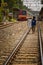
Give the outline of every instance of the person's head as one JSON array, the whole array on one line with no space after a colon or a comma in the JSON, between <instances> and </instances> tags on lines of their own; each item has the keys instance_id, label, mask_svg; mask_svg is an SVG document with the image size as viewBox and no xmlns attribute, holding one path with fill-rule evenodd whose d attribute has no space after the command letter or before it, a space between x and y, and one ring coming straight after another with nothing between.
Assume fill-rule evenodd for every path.
<instances>
[{"instance_id":1,"label":"person's head","mask_svg":"<svg viewBox=\"0 0 43 65\"><path fill-rule=\"evenodd\" d=\"M33 19L35 19L35 16L33 16Z\"/></svg>"}]
</instances>

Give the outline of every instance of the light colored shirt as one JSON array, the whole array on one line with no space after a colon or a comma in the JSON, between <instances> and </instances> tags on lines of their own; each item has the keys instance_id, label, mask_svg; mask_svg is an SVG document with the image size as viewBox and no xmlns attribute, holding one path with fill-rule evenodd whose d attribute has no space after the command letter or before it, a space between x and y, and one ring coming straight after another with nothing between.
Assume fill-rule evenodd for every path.
<instances>
[{"instance_id":1,"label":"light colored shirt","mask_svg":"<svg viewBox=\"0 0 43 65\"><path fill-rule=\"evenodd\" d=\"M30 29L31 27L31 25L32 19L28 19L27 24Z\"/></svg>"}]
</instances>

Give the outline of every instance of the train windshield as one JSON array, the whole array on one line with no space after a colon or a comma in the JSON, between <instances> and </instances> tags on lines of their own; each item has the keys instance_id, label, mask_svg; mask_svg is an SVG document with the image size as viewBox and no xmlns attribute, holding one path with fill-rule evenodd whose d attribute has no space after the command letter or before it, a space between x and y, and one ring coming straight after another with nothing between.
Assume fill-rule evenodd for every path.
<instances>
[{"instance_id":1,"label":"train windshield","mask_svg":"<svg viewBox=\"0 0 43 65\"><path fill-rule=\"evenodd\" d=\"M22 11L22 14L25 15L26 15L26 11Z\"/></svg>"},{"instance_id":2,"label":"train windshield","mask_svg":"<svg viewBox=\"0 0 43 65\"><path fill-rule=\"evenodd\" d=\"M25 12L27 11L21 10L19 11L19 15L26 15L27 13Z\"/></svg>"}]
</instances>

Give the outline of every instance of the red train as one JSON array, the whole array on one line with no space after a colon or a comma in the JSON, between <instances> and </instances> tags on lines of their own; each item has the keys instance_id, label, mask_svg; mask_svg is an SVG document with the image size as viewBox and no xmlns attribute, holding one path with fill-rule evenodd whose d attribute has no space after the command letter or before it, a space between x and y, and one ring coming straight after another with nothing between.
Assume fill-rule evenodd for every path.
<instances>
[{"instance_id":1,"label":"red train","mask_svg":"<svg viewBox=\"0 0 43 65\"><path fill-rule=\"evenodd\" d=\"M19 10L18 18L16 19L21 20L27 20L27 11L25 10Z\"/></svg>"},{"instance_id":2,"label":"red train","mask_svg":"<svg viewBox=\"0 0 43 65\"><path fill-rule=\"evenodd\" d=\"M27 11L25 10L14 8L13 7L13 12L14 18L16 18L18 20L27 20Z\"/></svg>"}]
</instances>

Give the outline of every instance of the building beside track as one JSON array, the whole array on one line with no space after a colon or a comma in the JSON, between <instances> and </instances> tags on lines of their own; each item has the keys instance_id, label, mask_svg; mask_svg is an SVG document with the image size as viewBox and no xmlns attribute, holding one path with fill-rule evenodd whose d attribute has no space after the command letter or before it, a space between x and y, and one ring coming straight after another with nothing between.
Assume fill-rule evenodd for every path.
<instances>
[{"instance_id":1,"label":"building beside track","mask_svg":"<svg viewBox=\"0 0 43 65\"><path fill-rule=\"evenodd\" d=\"M39 14L40 16L40 18L43 22L43 8L42 8Z\"/></svg>"}]
</instances>

